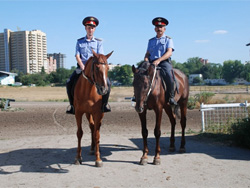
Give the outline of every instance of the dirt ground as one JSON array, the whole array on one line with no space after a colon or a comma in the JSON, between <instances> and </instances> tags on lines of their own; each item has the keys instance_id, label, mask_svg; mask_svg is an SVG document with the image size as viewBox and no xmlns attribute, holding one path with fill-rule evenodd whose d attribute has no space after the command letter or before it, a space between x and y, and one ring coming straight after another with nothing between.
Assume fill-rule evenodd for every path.
<instances>
[{"instance_id":1,"label":"dirt ground","mask_svg":"<svg viewBox=\"0 0 250 188\"><path fill-rule=\"evenodd\" d=\"M149 164L145 166L138 165L142 152L142 144L140 124L138 116L130 102L111 102L112 112L105 114L101 130L101 155L104 165L101 169L95 167L95 156L88 154L90 147L90 132L85 117L83 121L84 136L82 140L83 158L82 165L73 165L76 152L77 141L76 134L76 125L74 116L65 114L68 103L64 102L13 102L10 107L19 109L19 111L7 112L0 111L0 177L1 187L106 187L226 187L250 187L250 176L249 172L250 166L250 151L243 149L216 144L201 140L194 134L186 134L186 153L181 154L177 151L173 153L168 152L170 126L167 116L163 115L161 143L161 165L152 165L154 155L155 143L153 132L154 126L154 115L152 111L148 111L148 125L149 135L148 142L150 151L149 156ZM201 127L201 115L199 110L188 110L187 132L200 131ZM180 124L178 123L176 129L176 147L180 147Z\"/></svg>"}]
</instances>

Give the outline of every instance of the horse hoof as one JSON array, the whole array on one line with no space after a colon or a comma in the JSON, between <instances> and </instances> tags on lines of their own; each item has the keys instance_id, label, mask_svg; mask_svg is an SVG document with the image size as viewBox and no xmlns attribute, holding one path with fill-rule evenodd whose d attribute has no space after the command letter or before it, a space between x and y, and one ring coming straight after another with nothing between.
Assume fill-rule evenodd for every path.
<instances>
[{"instance_id":1,"label":"horse hoof","mask_svg":"<svg viewBox=\"0 0 250 188\"><path fill-rule=\"evenodd\" d=\"M156 165L160 165L161 163L161 159L159 158L154 158L153 164Z\"/></svg>"},{"instance_id":2,"label":"horse hoof","mask_svg":"<svg viewBox=\"0 0 250 188\"><path fill-rule=\"evenodd\" d=\"M141 158L140 163L140 165L147 165L148 163L148 159L146 158Z\"/></svg>"},{"instance_id":3,"label":"horse hoof","mask_svg":"<svg viewBox=\"0 0 250 188\"><path fill-rule=\"evenodd\" d=\"M96 167L102 167L103 166L103 162L101 161L96 161L95 164Z\"/></svg>"},{"instance_id":4,"label":"horse hoof","mask_svg":"<svg viewBox=\"0 0 250 188\"><path fill-rule=\"evenodd\" d=\"M90 150L89 155L94 155L95 153L95 151L94 150Z\"/></svg>"},{"instance_id":5,"label":"horse hoof","mask_svg":"<svg viewBox=\"0 0 250 188\"><path fill-rule=\"evenodd\" d=\"M175 152L176 148L175 150L175 147L170 147L169 150L169 152Z\"/></svg>"},{"instance_id":6,"label":"horse hoof","mask_svg":"<svg viewBox=\"0 0 250 188\"><path fill-rule=\"evenodd\" d=\"M76 157L74 164L77 165L81 165L82 163L82 158L78 159Z\"/></svg>"},{"instance_id":7,"label":"horse hoof","mask_svg":"<svg viewBox=\"0 0 250 188\"><path fill-rule=\"evenodd\" d=\"M179 152L181 153L185 153L186 151L186 149L184 148L180 148Z\"/></svg>"}]
</instances>

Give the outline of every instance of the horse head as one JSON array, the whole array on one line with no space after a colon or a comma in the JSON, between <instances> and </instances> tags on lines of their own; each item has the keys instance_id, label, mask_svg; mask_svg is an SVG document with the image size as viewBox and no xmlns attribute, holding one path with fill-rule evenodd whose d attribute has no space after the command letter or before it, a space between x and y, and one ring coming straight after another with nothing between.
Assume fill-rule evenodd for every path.
<instances>
[{"instance_id":1,"label":"horse head","mask_svg":"<svg viewBox=\"0 0 250 188\"><path fill-rule=\"evenodd\" d=\"M95 53L92 49L93 54L93 58L91 70L92 71L92 75L91 75L93 83L94 83L97 89L97 91L99 95L103 95L107 94L109 88L108 87L108 82L107 84L109 66L108 65L107 59L112 55L113 51L107 55L99 54Z\"/></svg>"},{"instance_id":2,"label":"horse head","mask_svg":"<svg viewBox=\"0 0 250 188\"><path fill-rule=\"evenodd\" d=\"M135 108L138 113L142 113L144 110L144 106L146 105L147 99L150 93L152 82L153 77L155 69L155 65L148 62L144 62L140 64L138 68L135 68L134 64L132 67L132 70L134 74L134 78L133 82L135 101L136 99L136 104Z\"/></svg>"}]
</instances>

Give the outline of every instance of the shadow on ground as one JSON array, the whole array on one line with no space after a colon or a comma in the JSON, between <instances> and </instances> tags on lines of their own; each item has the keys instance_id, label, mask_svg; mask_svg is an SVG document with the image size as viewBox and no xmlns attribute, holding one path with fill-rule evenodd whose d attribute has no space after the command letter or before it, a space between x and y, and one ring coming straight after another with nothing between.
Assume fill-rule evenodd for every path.
<instances>
[{"instance_id":1,"label":"shadow on ground","mask_svg":"<svg viewBox=\"0 0 250 188\"><path fill-rule=\"evenodd\" d=\"M37 149L25 149L15 150L8 152L0 154L0 175L10 174L15 173L21 172L32 173L68 173L67 166L73 165L74 160L76 153L76 148L67 148L63 149L53 148L39 148ZM216 159L233 160L243 160L250 161L250 150L227 146L223 145L213 144L206 142L201 141L196 135L192 136L186 136L186 154L200 153L208 155ZM111 155L116 152L132 151L142 151L143 147L143 143L142 138L127 138L134 144L128 145L104 144L100 144L101 152L101 156L103 161L107 161L117 163L128 163L138 165L138 161L113 160L106 159ZM176 147L177 151L172 153L168 152L169 144L169 137L161 137L160 141L161 149L161 156L172 155L182 155L178 152L178 148L180 145L180 137L176 137ZM82 147L84 165L93 166L94 168L95 155L89 155L90 146ZM149 155L154 156L155 146L155 138L151 137L153 138L148 138ZM16 168L13 166L20 166L20 168ZM91 165L86 163L91 161ZM141 156L138 156L137 160Z\"/></svg>"}]
</instances>

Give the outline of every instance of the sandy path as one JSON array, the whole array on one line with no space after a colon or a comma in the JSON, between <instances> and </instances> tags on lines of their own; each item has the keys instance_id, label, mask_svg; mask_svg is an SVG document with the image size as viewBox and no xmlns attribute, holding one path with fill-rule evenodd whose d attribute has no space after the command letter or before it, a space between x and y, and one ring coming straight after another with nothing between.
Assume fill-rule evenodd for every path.
<instances>
[{"instance_id":1,"label":"sandy path","mask_svg":"<svg viewBox=\"0 0 250 188\"><path fill-rule=\"evenodd\" d=\"M204 142L199 139L194 135L188 135L186 138L186 147L187 153L181 155L177 152L171 153L168 152L169 140L169 126L163 126L163 133L161 139L161 165L157 166L152 164L154 153L155 140L153 134L153 126L149 126L149 164L141 167L138 163L142 154L142 142L137 114L131 113L130 104L125 103L117 105L119 103L111 103L113 112L105 116L101 133L101 154L104 165L101 169L94 167L95 156L87 155L90 148L90 134L87 126L84 127L85 133L82 141L83 151L83 165L73 165L76 149L75 122L74 117L64 114L66 103L15 103L11 104L16 107L22 107L25 111L15 112L0 112L0 117L1 121L0 128L0 177L1 187L226 187L250 187L250 150L243 149ZM198 112L193 111L188 114L190 114L188 127L195 130L199 129L199 116ZM177 149L179 146L181 137L177 136L176 141Z\"/></svg>"}]
</instances>

